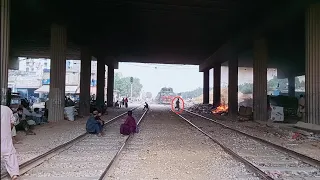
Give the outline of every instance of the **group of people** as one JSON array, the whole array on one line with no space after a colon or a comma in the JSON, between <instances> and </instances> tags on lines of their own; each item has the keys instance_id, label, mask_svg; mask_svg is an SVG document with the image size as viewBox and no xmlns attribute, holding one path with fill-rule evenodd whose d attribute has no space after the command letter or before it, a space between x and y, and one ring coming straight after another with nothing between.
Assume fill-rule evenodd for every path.
<instances>
[{"instance_id":1,"label":"group of people","mask_svg":"<svg viewBox=\"0 0 320 180\"><path fill-rule=\"evenodd\" d=\"M26 135L37 135L31 130L32 126L40 124L44 122L44 118L39 109L40 108L35 108L32 113L25 104L21 104L14 112L7 106L1 105L1 154L3 161L4 159L5 166L12 179L17 179L19 175L19 167L17 159L16 151L13 144L21 143L16 139L17 131L24 131Z\"/></svg>"},{"instance_id":2,"label":"group of people","mask_svg":"<svg viewBox=\"0 0 320 180\"><path fill-rule=\"evenodd\" d=\"M121 102L118 101L118 99L115 103L115 107L117 107L121 108L123 106L126 108L128 108L128 98L123 98Z\"/></svg>"},{"instance_id":3,"label":"group of people","mask_svg":"<svg viewBox=\"0 0 320 180\"><path fill-rule=\"evenodd\" d=\"M86 127L87 132L91 134L95 134L100 137L103 136L104 136L103 127L104 129L105 120L104 122L101 118L101 113L98 111L94 111L92 116L87 120ZM132 111L128 111L128 115L125 122L120 126L120 133L124 135L129 135L132 133L136 133L137 131L137 125L136 121L132 115Z\"/></svg>"}]
</instances>

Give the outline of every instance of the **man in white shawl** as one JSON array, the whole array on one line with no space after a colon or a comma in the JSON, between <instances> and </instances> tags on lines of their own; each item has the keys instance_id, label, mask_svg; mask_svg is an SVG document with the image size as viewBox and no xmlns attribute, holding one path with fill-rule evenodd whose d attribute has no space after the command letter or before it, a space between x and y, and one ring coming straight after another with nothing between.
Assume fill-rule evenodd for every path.
<instances>
[{"instance_id":1,"label":"man in white shawl","mask_svg":"<svg viewBox=\"0 0 320 180\"><path fill-rule=\"evenodd\" d=\"M17 157L16 150L13 145L12 136L12 132L11 132L15 119L13 115L12 111L9 107L1 105L1 156L7 170L13 180L17 179L19 175L19 166Z\"/></svg>"}]
</instances>

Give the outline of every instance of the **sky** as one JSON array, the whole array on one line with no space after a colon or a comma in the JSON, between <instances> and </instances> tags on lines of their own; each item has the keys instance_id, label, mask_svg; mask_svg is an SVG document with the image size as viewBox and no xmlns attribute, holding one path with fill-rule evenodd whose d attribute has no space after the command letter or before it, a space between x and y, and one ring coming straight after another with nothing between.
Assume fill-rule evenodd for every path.
<instances>
[{"instance_id":1,"label":"sky","mask_svg":"<svg viewBox=\"0 0 320 180\"><path fill-rule=\"evenodd\" d=\"M193 90L199 87L202 87L203 83L203 73L199 71L199 67L192 65L180 65L158 64L131 63L127 63L119 62L119 69L115 70L115 72L120 72L124 76L130 76L139 78L141 83L143 86L143 92L151 92L155 97L162 87L170 87L174 89L172 90L176 93L186 91Z\"/></svg>"}]
</instances>

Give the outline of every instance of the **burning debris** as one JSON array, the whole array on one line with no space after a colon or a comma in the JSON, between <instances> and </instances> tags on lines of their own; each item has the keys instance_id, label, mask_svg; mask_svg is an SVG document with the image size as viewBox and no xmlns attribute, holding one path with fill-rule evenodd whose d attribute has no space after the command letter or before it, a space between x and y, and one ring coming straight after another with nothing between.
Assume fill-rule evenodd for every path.
<instances>
[{"instance_id":1,"label":"burning debris","mask_svg":"<svg viewBox=\"0 0 320 180\"><path fill-rule=\"evenodd\" d=\"M215 108L211 111L213 114L223 115L227 115L228 111L228 105L224 104L221 105Z\"/></svg>"}]
</instances>

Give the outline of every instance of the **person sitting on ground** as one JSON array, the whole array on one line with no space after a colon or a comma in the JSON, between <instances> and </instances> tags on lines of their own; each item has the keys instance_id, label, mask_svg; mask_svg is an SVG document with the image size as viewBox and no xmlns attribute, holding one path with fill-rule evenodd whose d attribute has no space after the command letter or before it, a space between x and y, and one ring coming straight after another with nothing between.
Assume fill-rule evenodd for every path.
<instances>
[{"instance_id":1,"label":"person sitting on ground","mask_svg":"<svg viewBox=\"0 0 320 180\"><path fill-rule=\"evenodd\" d=\"M14 126L17 131L21 130L25 131L26 135L36 135L30 128L30 126L27 121L24 117L23 114L23 110L22 108L18 108L17 110L18 111L13 114L13 115L15 118L15 122Z\"/></svg>"},{"instance_id":2,"label":"person sitting on ground","mask_svg":"<svg viewBox=\"0 0 320 180\"><path fill-rule=\"evenodd\" d=\"M115 107L117 108L121 108L120 107L118 100L115 102Z\"/></svg>"},{"instance_id":3,"label":"person sitting on ground","mask_svg":"<svg viewBox=\"0 0 320 180\"><path fill-rule=\"evenodd\" d=\"M36 123L36 124L40 125L38 124L43 124L44 123L44 119L42 114L41 113L39 108L34 108L34 112L32 113L33 117L33 119Z\"/></svg>"},{"instance_id":4,"label":"person sitting on ground","mask_svg":"<svg viewBox=\"0 0 320 180\"><path fill-rule=\"evenodd\" d=\"M137 131L137 125L135 120L133 116L132 115L132 111L128 111L128 115L126 119L125 123L123 123L120 127L120 133L124 135L130 135L132 133L136 133Z\"/></svg>"},{"instance_id":5,"label":"person sitting on ground","mask_svg":"<svg viewBox=\"0 0 320 180\"><path fill-rule=\"evenodd\" d=\"M28 108L22 105L19 107L23 109L22 118L30 125L37 125L35 121L33 119L33 114L29 111L31 110L26 109Z\"/></svg>"},{"instance_id":6,"label":"person sitting on ground","mask_svg":"<svg viewBox=\"0 0 320 180\"><path fill-rule=\"evenodd\" d=\"M16 134L17 136L16 132L16 128L14 127L20 123L19 118L16 118L14 115L14 120L12 124L12 131L11 129L12 136L12 140L14 144L20 144L20 143L16 138Z\"/></svg>"},{"instance_id":7,"label":"person sitting on ground","mask_svg":"<svg viewBox=\"0 0 320 180\"><path fill-rule=\"evenodd\" d=\"M104 122L100 119L101 113L97 112L99 111L94 111L92 116L87 120L86 127L87 132L91 134L97 134L100 138L100 136L104 135L103 130Z\"/></svg>"},{"instance_id":8,"label":"person sitting on ground","mask_svg":"<svg viewBox=\"0 0 320 180\"><path fill-rule=\"evenodd\" d=\"M147 109L148 111L149 107L147 103L146 101L143 109L143 110Z\"/></svg>"},{"instance_id":9,"label":"person sitting on ground","mask_svg":"<svg viewBox=\"0 0 320 180\"><path fill-rule=\"evenodd\" d=\"M73 102L69 96L67 99L67 106L66 107L74 106L75 105L74 100Z\"/></svg>"}]
</instances>

